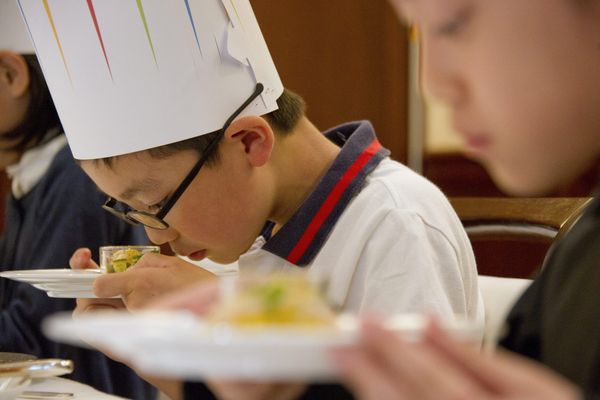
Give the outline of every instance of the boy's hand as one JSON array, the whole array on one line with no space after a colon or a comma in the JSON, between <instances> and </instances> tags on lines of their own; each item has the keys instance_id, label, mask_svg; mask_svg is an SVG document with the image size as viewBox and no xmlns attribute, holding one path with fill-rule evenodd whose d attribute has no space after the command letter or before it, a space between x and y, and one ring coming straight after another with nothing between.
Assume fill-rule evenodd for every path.
<instances>
[{"instance_id":1,"label":"boy's hand","mask_svg":"<svg viewBox=\"0 0 600 400\"><path fill-rule=\"evenodd\" d=\"M78 248L73 254L70 260L69 259L69 264L72 269L96 269L100 267L95 263L92 259L92 254L90 248Z\"/></svg>"},{"instance_id":2,"label":"boy's hand","mask_svg":"<svg viewBox=\"0 0 600 400\"><path fill-rule=\"evenodd\" d=\"M180 290L188 286L199 282L216 280L216 275L176 257L152 253L147 253L136 264L124 272L107 274L97 277L94 283L94 293L99 297L107 298L121 296L123 304L130 310L143 308L157 298L171 292Z\"/></svg>"},{"instance_id":3,"label":"boy's hand","mask_svg":"<svg viewBox=\"0 0 600 400\"><path fill-rule=\"evenodd\" d=\"M77 299L76 306L73 312L74 317L88 312L125 309L125 305L121 299ZM91 254L91 250L87 248L80 248L75 251L70 259L69 264L72 269L89 269L100 268L92 259Z\"/></svg>"},{"instance_id":4,"label":"boy's hand","mask_svg":"<svg viewBox=\"0 0 600 400\"><path fill-rule=\"evenodd\" d=\"M491 355L483 355L463 343L458 343L444 333L434 323L429 327L423 341L418 343L409 343L392 332L386 330L378 323L369 321L364 327L360 345L350 350L339 350L333 353L336 364L350 386L359 398L380 400L393 399L486 399L509 400L523 399L572 400L581 398L573 385L541 365L524 358L501 351Z\"/></svg>"},{"instance_id":5,"label":"boy's hand","mask_svg":"<svg viewBox=\"0 0 600 400\"><path fill-rule=\"evenodd\" d=\"M99 296L123 296L118 299L77 299L77 306L74 311L74 315L101 310L135 308L139 308L150 302L154 297L201 281L213 287L215 296L210 296L216 300L217 287L214 275L200 268L190 264L176 257L171 257L151 253L143 256L137 264L124 272L108 274L98 277L94 283L94 293ZM177 380L157 378L139 374L143 378L161 390L175 400L182 399L182 383ZM85 248L76 250L70 260L70 266L74 269L81 269L98 268L97 264L91 259L91 251ZM127 364L127 360L118 359L104 352L110 357L120 362ZM215 282L214 286L208 283Z\"/></svg>"}]
</instances>

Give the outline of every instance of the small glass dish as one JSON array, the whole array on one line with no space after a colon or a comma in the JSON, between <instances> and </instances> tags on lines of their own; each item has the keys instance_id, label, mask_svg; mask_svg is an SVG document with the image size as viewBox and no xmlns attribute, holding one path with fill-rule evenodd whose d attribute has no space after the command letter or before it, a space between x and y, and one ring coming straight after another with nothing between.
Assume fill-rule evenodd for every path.
<instances>
[{"instance_id":1,"label":"small glass dish","mask_svg":"<svg viewBox=\"0 0 600 400\"><path fill-rule=\"evenodd\" d=\"M160 253L160 249L159 246L146 245L142 246L136 245L130 245L126 246L104 246L100 247L100 267L102 271L108 273L123 272L136 263L144 255L148 253Z\"/></svg>"}]
</instances>

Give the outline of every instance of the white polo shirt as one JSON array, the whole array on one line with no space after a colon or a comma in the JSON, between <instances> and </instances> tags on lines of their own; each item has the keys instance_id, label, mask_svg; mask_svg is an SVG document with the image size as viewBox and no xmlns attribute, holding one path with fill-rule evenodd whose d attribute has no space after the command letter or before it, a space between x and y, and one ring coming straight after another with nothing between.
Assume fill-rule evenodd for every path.
<instances>
[{"instance_id":1,"label":"white polo shirt","mask_svg":"<svg viewBox=\"0 0 600 400\"><path fill-rule=\"evenodd\" d=\"M403 165L388 158L389 152L380 145L369 122L357 122L339 126L325 134L343 148L328 171L294 216L274 236L270 236L273 225L269 224L250 250L238 260L241 273L247 268L278 270L309 268L311 272L326 280L328 299L342 311L372 312L382 316L407 312L430 313L446 318L465 316L483 326L484 318L482 300L478 289L476 264L470 243L460 221L442 192L430 182Z\"/></svg>"}]
</instances>

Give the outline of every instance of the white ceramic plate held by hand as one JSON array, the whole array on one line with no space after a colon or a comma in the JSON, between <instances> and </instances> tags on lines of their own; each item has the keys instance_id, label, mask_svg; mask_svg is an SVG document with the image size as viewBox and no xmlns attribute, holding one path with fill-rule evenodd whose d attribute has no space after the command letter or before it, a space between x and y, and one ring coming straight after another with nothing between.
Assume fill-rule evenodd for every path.
<instances>
[{"instance_id":1,"label":"white ceramic plate held by hand","mask_svg":"<svg viewBox=\"0 0 600 400\"><path fill-rule=\"evenodd\" d=\"M34 269L32 270L17 270L0 272L0 277L30 284L39 289L47 292L48 296L62 298L95 298L93 291L93 281L103 273L100 269L87 269L83 270L61 269Z\"/></svg>"},{"instance_id":2,"label":"white ceramic plate held by hand","mask_svg":"<svg viewBox=\"0 0 600 400\"><path fill-rule=\"evenodd\" d=\"M82 345L86 342L91 343L131 362L142 371L149 374L185 379L219 379L281 381L295 380L312 381L334 381L337 377L329 356L329 349L337 347L352 346L358 338L358 320L350 316L339 316L330 327L319 328L277 327L243 328L220 324L212 324L187 313L145 313L133 314L112 312L85 315L73 320L70 314L53 316L44 325L45 332L53 340ZM418 315L401 315L390 319L386 322L389 327L413 340L418 340L426 325L427 317ZM445 328L467 339L478 338L478 331L469 324L447 324Z\"/></svg>"}]
</instances>

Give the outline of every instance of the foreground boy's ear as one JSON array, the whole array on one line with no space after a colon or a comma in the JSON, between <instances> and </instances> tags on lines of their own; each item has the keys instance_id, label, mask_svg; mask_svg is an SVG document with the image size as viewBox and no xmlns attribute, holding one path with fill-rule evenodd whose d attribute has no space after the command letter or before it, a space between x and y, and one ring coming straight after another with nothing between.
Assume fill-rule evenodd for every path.
<instances>
[{"instance_id":1,"label":"foreground boy's ear","mask_svg":"<svg viewBox=\"0 0 600 400\"><path fill-rule=\"evenodd\" d=\"M22 56L16 53L7 51L0 51L0 85L6 93L13 98L20 98L28 92L30 81L29 69L25 60Z\"/></svg>"},{"instance_id":2,"label":"foreground boy's ear","mask_svg":"<svg viewBox=\"0 0 600 400\"><path fill-rule=\"evenodd\" d=\"M274 144L274 132L268 123L264 118L256 116L248 116L239 118L232 123L225 132L224 141L237 142L241 145L237 148L242 148L250 164L256 167L266 164L270 158Z\"/></svg>"}]
</instances>

